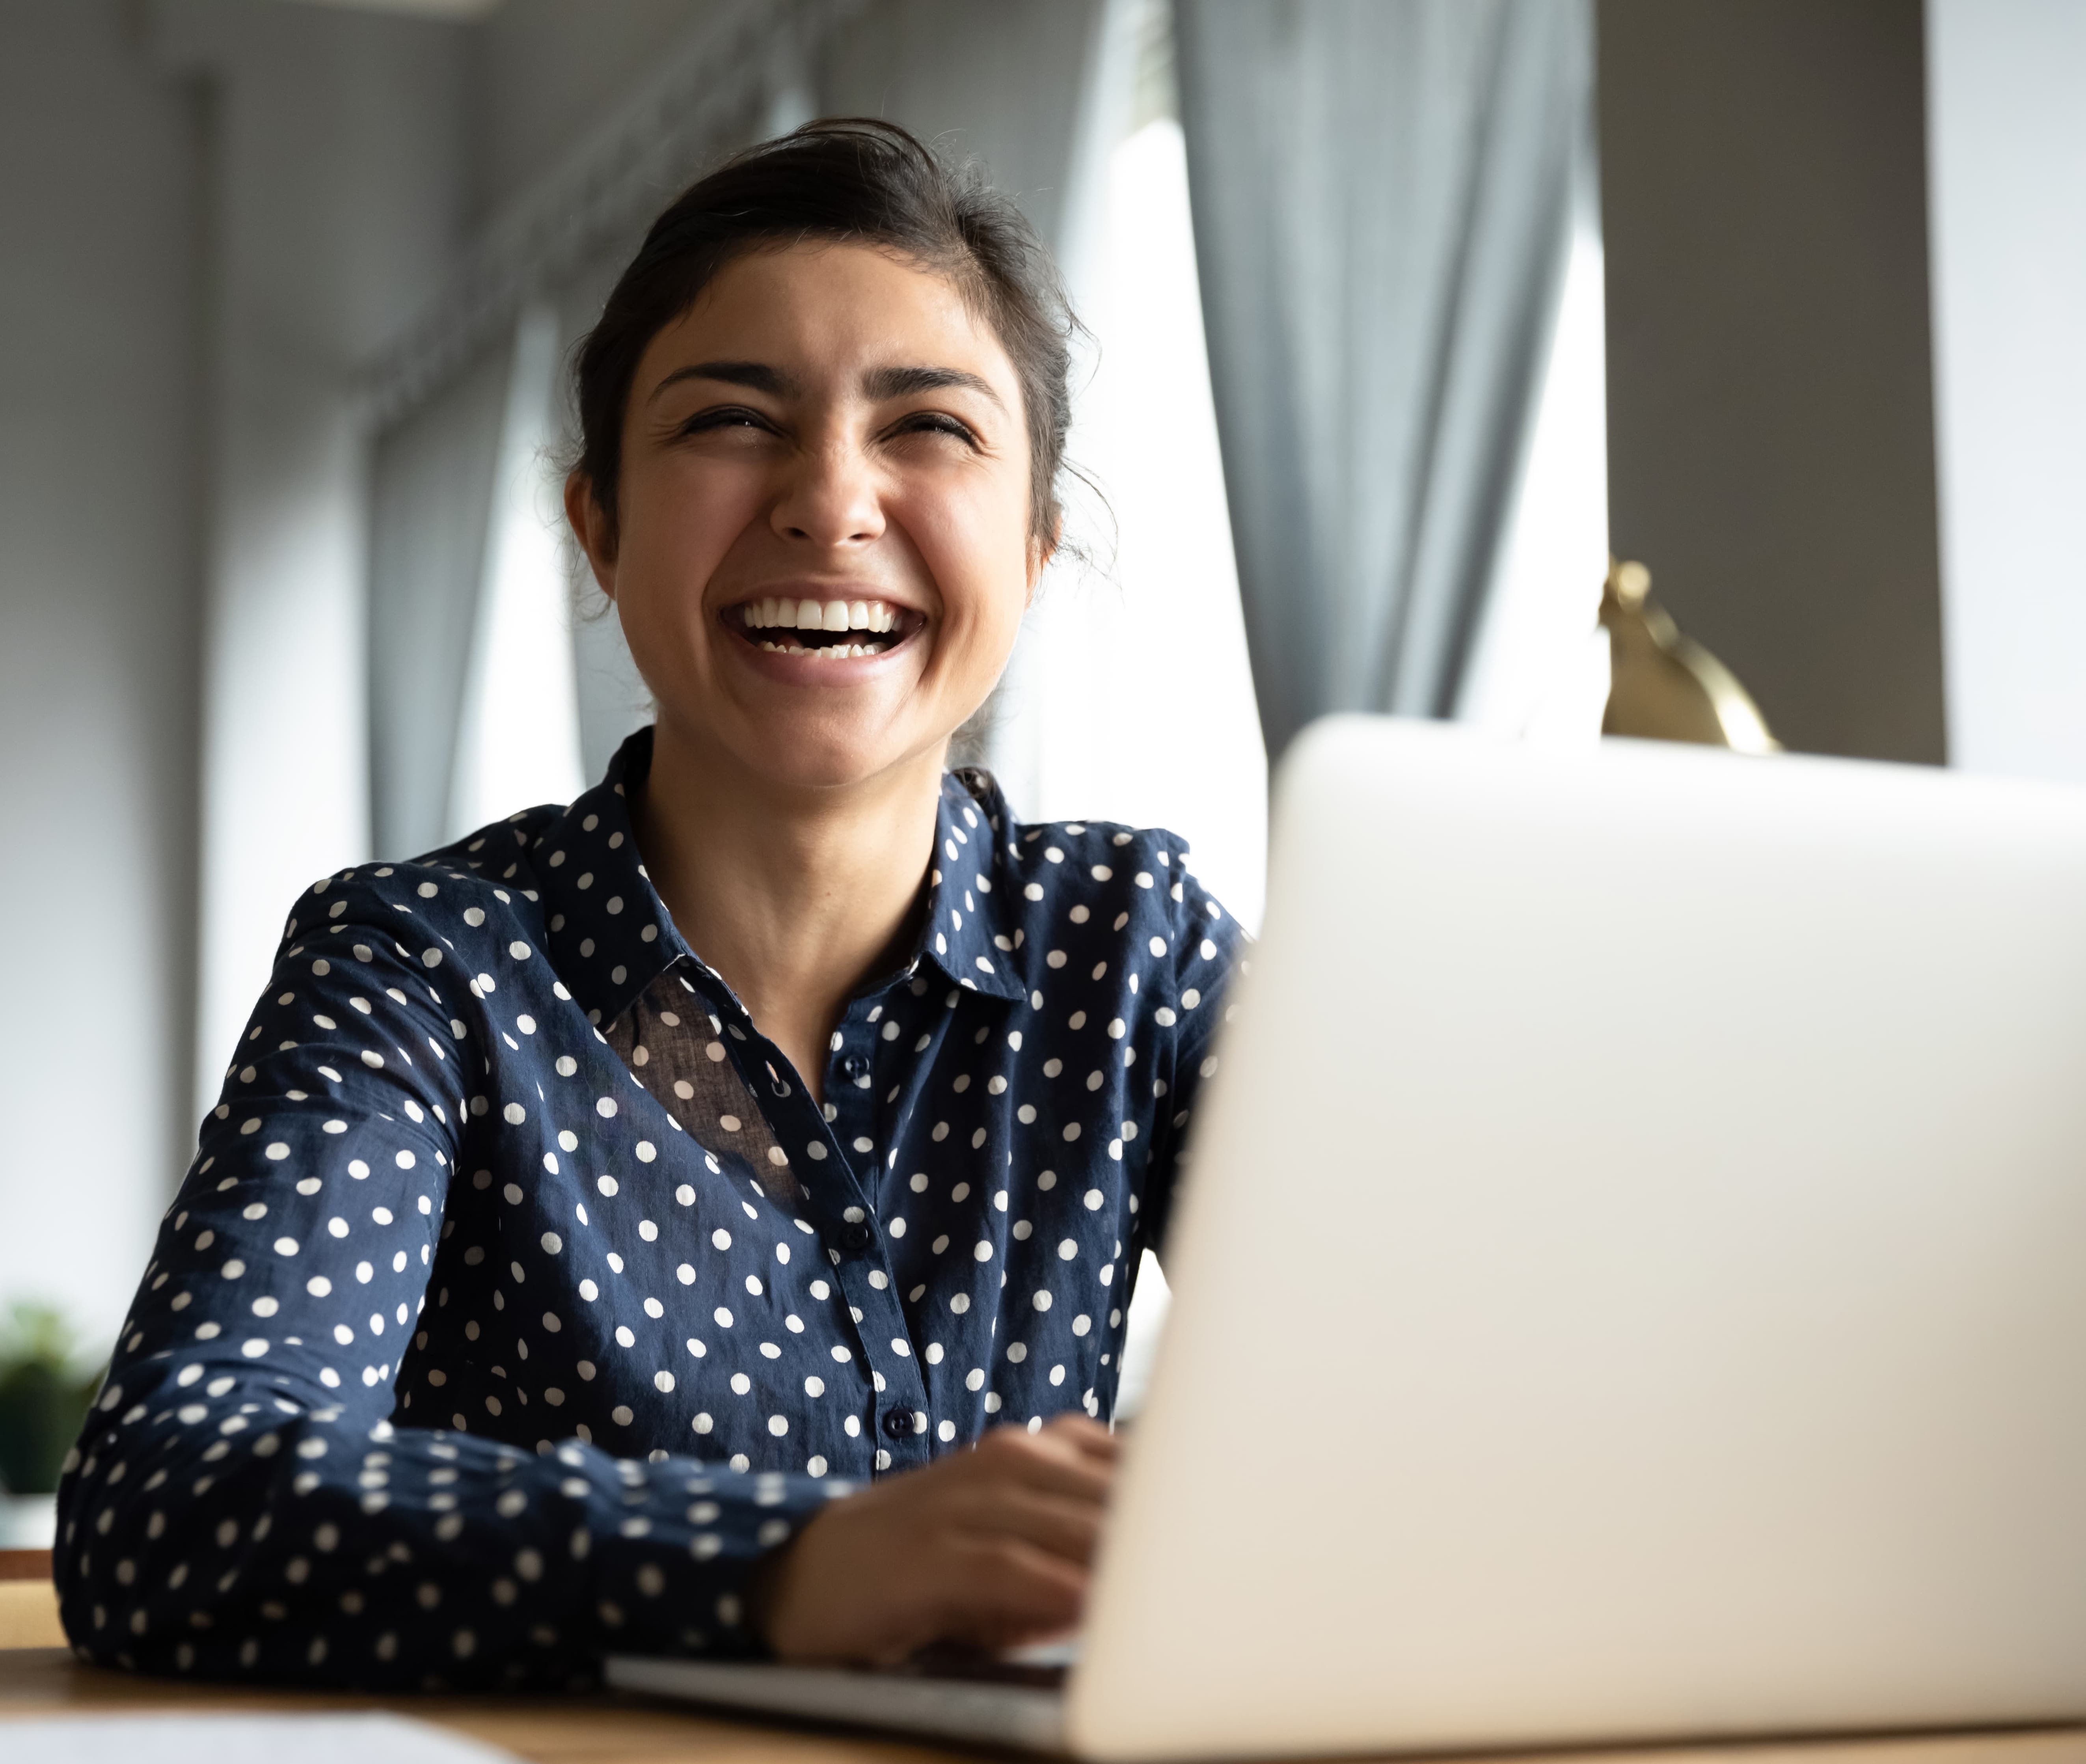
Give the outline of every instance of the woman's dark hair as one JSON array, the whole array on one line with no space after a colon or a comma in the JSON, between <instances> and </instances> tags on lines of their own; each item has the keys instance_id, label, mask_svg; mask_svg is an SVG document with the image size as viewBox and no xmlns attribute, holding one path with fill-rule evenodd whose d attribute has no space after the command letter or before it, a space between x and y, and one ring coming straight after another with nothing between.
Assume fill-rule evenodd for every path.
<instances>
[{"instance_id":1,"label":"woman's dark hair","mask_svg":"<svg viewBox=\"0 0 2086 1764\"><path fill-rule=\"evenodd\" d=\"M617 520L623 424L636 367L651 340L692 306L710 281L731 262L751 251L816 240L878 247L947 276L992 327L1020 380L1029 445L1032 534L1053 543L1061 518L1056 487L1070 420L1070 345L1077 325L1050 254L1020 210L971 164L952 168L903 127L870 118L822 119L741 152L688 189L655 221L577 353L575 376L581 440L577 465L614 532Z\"/></svg>"}]
</instances>

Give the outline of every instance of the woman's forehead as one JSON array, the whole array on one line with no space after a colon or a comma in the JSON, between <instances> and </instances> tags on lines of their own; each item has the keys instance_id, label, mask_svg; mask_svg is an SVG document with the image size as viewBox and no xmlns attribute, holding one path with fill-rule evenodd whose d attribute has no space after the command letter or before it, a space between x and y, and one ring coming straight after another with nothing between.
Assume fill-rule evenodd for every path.
<instances>
[{"instance_id":1,"label":"woman's forehead","mask_svg":"<svg viewBox=\"0 0 2086 1764\"><path fill-rule=\"evenodd\" d=\"M950 275L875 247L837 243L812 243L748 252L720 270L692 305L652 339L641 364L636 392L641 401L675 370L710 360L759 363L774 368L794 387L830 389L837 377L861 381L876 370L947 368L986 381L1009 410L1015 408L1020 384L1012 363L989 324Z\"/></svg>"}]
</instances>

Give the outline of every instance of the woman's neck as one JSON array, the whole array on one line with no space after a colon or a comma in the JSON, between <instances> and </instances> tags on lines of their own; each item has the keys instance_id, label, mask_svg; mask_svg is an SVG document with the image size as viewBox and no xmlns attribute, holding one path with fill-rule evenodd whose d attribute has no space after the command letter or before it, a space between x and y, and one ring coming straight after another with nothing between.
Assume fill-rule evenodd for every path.
<instances>
[{"instance_id":1,"label":"woman's neck","mask_svg":"<svg viewBox=\"0 0 2086 1764\"><path fill-rule=\"evenodd\" d=\"M866 979L900 961L909 948L933 852L943 756L932 752L880 777L843 790L790 791L749 773L727 755L697 746L662 720L656 731L652 766L633 815L647 871L683 938L736 993L764 1033L787 1055L815 1101L821 1101L827 1042L849 996Z\"/></svg>"}]
</instances>

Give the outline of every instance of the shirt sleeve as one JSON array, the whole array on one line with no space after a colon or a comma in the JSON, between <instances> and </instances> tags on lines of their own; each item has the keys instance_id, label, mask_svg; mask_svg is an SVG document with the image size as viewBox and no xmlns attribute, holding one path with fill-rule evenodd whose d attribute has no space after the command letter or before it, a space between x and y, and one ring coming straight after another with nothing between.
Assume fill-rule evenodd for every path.
<instances>
[{"instance_id":1,"label":"shirt sleeve","mask_svg":"<svg viewBox=\"0 0 2086 1764\"><path fill-rule=\"evenodd\" d=\"M295 918L145 1273L107 1380L62 1477L54 1566L66 1631L83 1658L131 1668L390 1688L484 1685L584 1678L600 1653L744 1652L756 1645L742 1620L742 1594L753 1568L846 1485L730 1469L664 1453L636 1464L574 1439L534 1450L461 1431L415 1426L394 1392L441 1250L445 1199L467 1132L499 1130L471 1113L471 1084L485 1082L478 988L436 937L351 880L321 884L299 910L317 921L300 940Z\"/></svg>"},{"instance_id":2,"label":"shirt sleeve","mask_svg":"<svg viewBox=\"0 0 2086 1764\"><path fill-rule=\"evenodd\" d=\"M1168 943L1172 995L1159 1010L1159 1022L1173 1036L1165 1093L1156 1099L1153 1118L1155 1147L1141 1211L1139 1244L1164 1259L1164 1239L1181 1175L1192 1123L1202 1086L1217 1071L1219 1030L1232 1009L1228 996L1233 976L1249 965L1249 940L1238 922L1194 879L1184 872L1177 886Z\"/></svg>"}]
</instances>

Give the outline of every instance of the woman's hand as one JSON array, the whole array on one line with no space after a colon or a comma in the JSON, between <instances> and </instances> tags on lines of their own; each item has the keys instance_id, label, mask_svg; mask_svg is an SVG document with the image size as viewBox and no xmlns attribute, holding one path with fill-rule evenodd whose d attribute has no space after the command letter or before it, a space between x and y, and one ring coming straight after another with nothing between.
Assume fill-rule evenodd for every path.
<instances>
[{"instance_id":1,"label":"woman's hand","mask_svg":"<svg viewBox=\"0 0 2086 1764\"><path fill-rule=\"evenodd\" d=\"M952 1642L991 1650L1022 1645L1066 1632L1078 1622L1115 1463L1117 1442L1105 1428L1082 1416L1062 1416L1035 1434L1010 1425L984 1435L977 1446L828 1506L764 1571L754 1590L755 1618L775 1654L783 1660L897 1663L931 1643Z\"/></svg>"}]
</instances>

